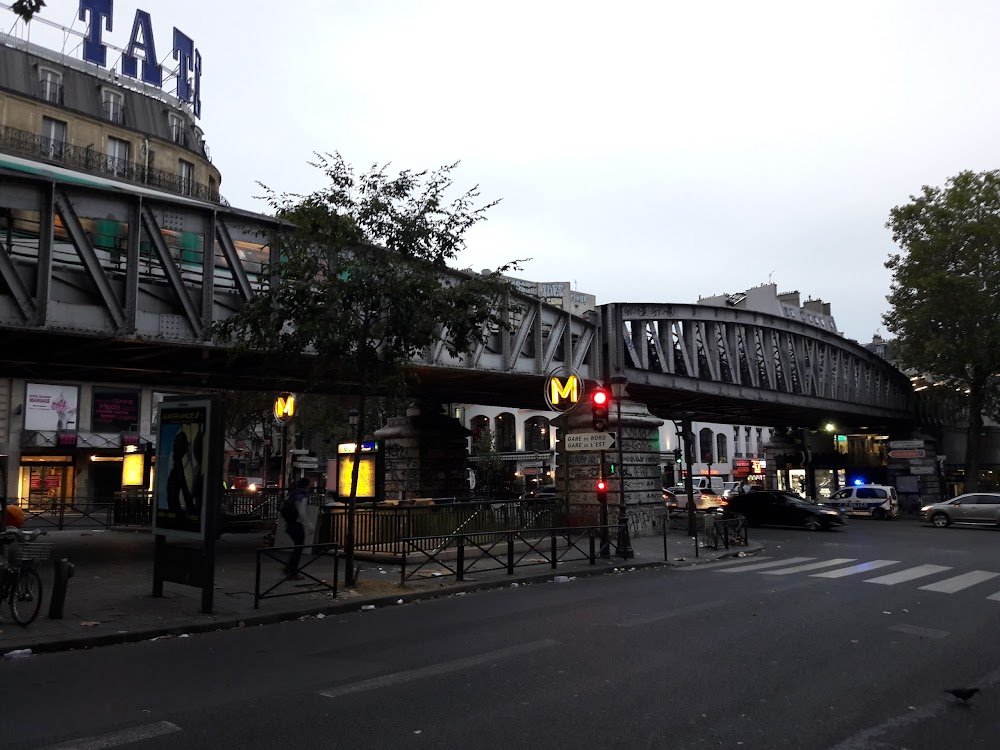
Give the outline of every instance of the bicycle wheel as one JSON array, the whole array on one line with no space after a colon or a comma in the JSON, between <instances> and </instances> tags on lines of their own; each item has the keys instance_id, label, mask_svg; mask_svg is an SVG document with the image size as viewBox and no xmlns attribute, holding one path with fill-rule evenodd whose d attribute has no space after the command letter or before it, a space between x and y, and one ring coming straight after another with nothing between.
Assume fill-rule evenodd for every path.
<instances>
[{"instance_id":1,"label":"bicycle wheel","mask_svg":"<svg viewBox=\"0 0 1000 750\"><path fill-rule=\"evenodd\" d=\"M14 620L22 626L27 626L36 618L41 606L42 598L42 582L38 572L31 568L23 568L19 573L19 577L11 591L9 601Z\"/></svg>"}]
</instances>

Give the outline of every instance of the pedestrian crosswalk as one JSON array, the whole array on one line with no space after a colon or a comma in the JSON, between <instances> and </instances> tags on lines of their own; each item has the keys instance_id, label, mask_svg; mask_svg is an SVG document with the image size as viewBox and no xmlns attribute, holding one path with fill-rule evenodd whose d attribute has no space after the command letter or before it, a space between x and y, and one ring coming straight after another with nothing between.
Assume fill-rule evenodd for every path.
<instances>
[{"instance_id":1,"label":"pedestrian crosswalk","mask_svg":"<svg viewBox=\"0 0 1000 750\"><path fill-rule=\"evenodd\" d=\"M709 567L713 573L776 576L802 575L822 579L838 579L856 576L865 583L888 586L917 582L920 590L944 594L953 594L984 584L996 587L1000 582L1000 572L982 570L958 571L950 566L931 564L908 565L900 560L878 559L858 562L857 558L839 558L819 559L812 557L790 557L778 560L766 557L719 561L703 566L694 566L688 570ZM993 601L1000 601L1000 591L990 588L986 598ZM877 571L878 575L870 576Z\"/></svg>"}]
</instances>

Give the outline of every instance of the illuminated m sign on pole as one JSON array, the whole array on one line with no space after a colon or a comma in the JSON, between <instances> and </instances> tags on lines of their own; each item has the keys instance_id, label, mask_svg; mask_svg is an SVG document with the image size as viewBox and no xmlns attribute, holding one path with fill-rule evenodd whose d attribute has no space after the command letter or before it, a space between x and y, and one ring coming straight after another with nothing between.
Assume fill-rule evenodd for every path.
<instances>
[{"instance_id":1,"label":"illuminated m sign on pole","mask_svg":"<svg viewBox=\"0 0 1000 750\"><path fill-rule=\"evenodd\" d=\"M295 416L296 404L295 394L290 393L283 393L277 397L274 403L273 413L276 421L283 425L290 421Z\"/></svg>"},{"instance_id":2,"label":"illuminated m sign on pole","mask_svg":"<svg viewBox=\"0 0 1000 750\"><path fill-rule=\"evenodd\" d=\"M551 374L545 381L545 400L550 409L554 411L566 411L579 403L583 389L583 383L575 373L563 374Z\"/></svg>"}]
</instances>

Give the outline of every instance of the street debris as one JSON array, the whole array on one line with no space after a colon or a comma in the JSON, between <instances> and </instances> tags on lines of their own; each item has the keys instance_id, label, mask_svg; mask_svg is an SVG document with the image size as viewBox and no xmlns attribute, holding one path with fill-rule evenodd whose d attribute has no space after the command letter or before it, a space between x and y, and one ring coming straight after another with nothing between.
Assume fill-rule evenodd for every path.
<instances>
[{"instance_id":1,"label":"street debris","mask_svg":"<svg viewBox=\"0 0 1000 750\"><path fill-rule=\"evenodd\" d=\"M396 603L397 605L401 605L404 604L404 600L402 599L398 599Z\"/></svg>"},{"instance_id":2,"label":"street debris","mask_svg":"<svg viewBox=\"0 0 1000 750\"><path fill-rule=\"evenodd\" d=\"M555 583L565 583L571 581L570 577L564 575L554 576L553 581Z\"/></svg>"},{"instance_id":3,"label":"street debris","mask_svg":"<svg viewBox=\"0 0 1000 750\"><path fill-rule=\"evenodd\" d=\"M316 619L323 619L327 616L323 613L320 613L316 614Z\"/></svg>"},{"instance_id":4,"label":"street debris","mask_svg":"<svg viewBox=\"0 0 1000 750\"><path fill-rule=\"evenodd\" d=\"M100 622L92 621L81 621L80 624L83 627L92 627L97 626L101 624Z\"/></svg>"},{"instance_id":5,"label":"street debris","mask_svg":"<svg viewBox=\"0 0 1000 750\"><path fill-rule=\"evenodd\" d=\"M366 611L373 610L375 609L375 605L371 604L366 604L368 605L363 605L361 608L362 611Z\"/></svg>"},{"instance_id":6,"label":"street debris","mask_svg":"<svg viewBox=\"0 0 1000 750\"><path fill-rule=\"evenodd\" d=\"M178 638L189 638L190 636L190 635L185 633L178 636Z\"/></svg>"},{"instance_id":7,"label":"street debris","mask_svg":"<svg viewBox=\"0 0 1000 750\"><path fill-rule=\"evenodd\" d=\"M11 660L29 657L32 655L32 651L29 647L29 649L23 649L15 650L8 652L4 654L4 660Z\"/></svg>"}]
</instances>

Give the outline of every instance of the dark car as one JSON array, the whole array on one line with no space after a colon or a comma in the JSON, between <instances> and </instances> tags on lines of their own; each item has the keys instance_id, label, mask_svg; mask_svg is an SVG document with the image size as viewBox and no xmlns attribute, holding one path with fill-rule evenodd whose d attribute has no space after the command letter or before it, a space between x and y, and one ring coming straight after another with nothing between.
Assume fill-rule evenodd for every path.
<instances>
[{"instance_id":1,"label":"dark car","mask_svg":"<svg viewBox=\"0 0 1000 750\"><path fill-rule=\"evenodd\" d=\"M846 524L844 515L836 509L814 503L788 492L769 490L763 490L741 495L733 495L728 498L729 504L727 510L730 515L734 513L745 516L749 525L769 525L800 526L811 530L826 529Z\"/></svg>"}]
</instances>

